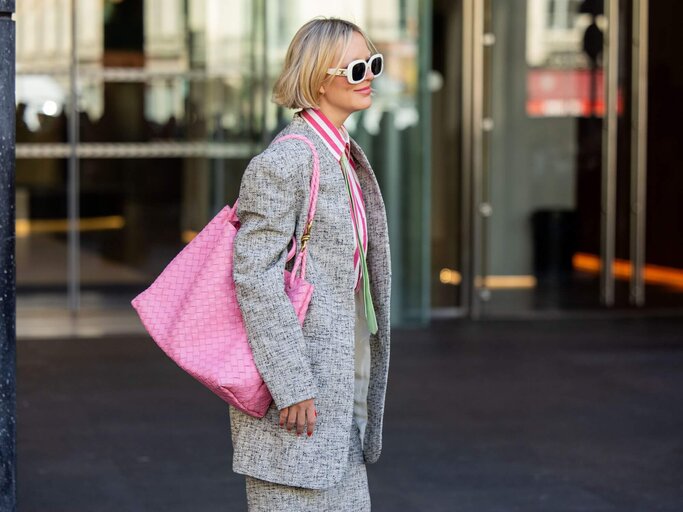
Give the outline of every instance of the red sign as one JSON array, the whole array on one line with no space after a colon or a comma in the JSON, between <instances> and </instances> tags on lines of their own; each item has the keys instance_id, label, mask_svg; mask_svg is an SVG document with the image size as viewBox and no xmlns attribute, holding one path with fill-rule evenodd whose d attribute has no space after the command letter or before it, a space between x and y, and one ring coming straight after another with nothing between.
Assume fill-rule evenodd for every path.
<instances>
[{"instance_id":1,"label":"red sign","mask_svg":"<svg viewBox=\"0 0 683 512\"><path fill-rule=\"evenodd\" d=\"M588 117L592 115L603 117L605 108L604 99L604 74L602 68L595 71L584 69L557 70L545 69L530 69L527 74L527 99L526 106L527 114L532 117ZM617 111L619 115L623 112L623 93L619 87L617 102Z\"/></svg>"}]
</instances>

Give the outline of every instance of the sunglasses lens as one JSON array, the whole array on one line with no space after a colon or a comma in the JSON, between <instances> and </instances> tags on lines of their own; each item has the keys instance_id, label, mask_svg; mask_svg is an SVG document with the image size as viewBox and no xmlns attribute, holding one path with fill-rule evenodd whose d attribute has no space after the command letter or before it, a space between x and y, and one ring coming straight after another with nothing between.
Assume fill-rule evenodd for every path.
<instances>
[{"instance_id":1,"label":"sunglasses lens","mask_svg":"<svg viewBox=\"0 0 683 512\"><path fill-rule=\"evenodd\" d=\"M359 82L363 80L365 76L366 72L366 62L359 62L352 67L351 73L351 77L354 82Z\"/></svg>"},{"instance_id":2,"label":"sunglasses lens","mask_svg":"<svg viewBox=\"0 0 683 512\"><path fill-rule=\"evenodd\" d=\"M382 72L383 68L383 57L379 57L372 60L371 67L372 72L374 75L378 75Z\"/></svg>"}]
</instances>

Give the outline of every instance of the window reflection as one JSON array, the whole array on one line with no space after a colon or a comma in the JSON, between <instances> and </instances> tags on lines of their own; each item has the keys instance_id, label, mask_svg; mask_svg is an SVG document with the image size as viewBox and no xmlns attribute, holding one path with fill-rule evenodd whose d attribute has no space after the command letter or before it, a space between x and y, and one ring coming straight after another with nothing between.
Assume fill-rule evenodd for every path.
<instances>
[{"instance_id":1,"label":"window reflection","mask_svg":"<svg viewBox=\"0 0 683 512\"><path fill-rule=\"evenodd\" d=\"M18 282L27 284L29 272L45 276L53 269L60 283L79 278L81 288L100 292L107 298L119 293L125 308L131 295L147 285L169 260L226 202L234 202L245 165L292 116L270 101L271 90L293 34L304 23L316 15L345 17L365 27L386 58L386 71L377 82L374 107L349 119L348 127L370 157L384 193L390 216L397 265L420 266L422 254L401 250L400 241L408 238L419 245L420 204L412 211L397 207L410 194L419 194L424 184L419 173L408 172L421 167L420 136L418 41L418 0L360 0L317 3L292 0L78 0L23 0L17 4L17 188L29 205L19 219L27 241L47 235L59 246L40 253L28 248L18 263ZM80 276L66 276L65 262L69 256L67 203L79 201ZM69 157L73 148L79 160L77 197L70 196ZM76 82L71 84L71 22L76 18ZM77 140L69 140L67 127L73 112L77 112ZM51 252L60 255L59 269L40 256ZM420 282L400 284L417 288L405 301L418 300ZM40 199L57 207L35 208ZM72 88L77 93L78 105L71 105ZM414 232L400 235L399 226Z\"/></svg>"}]
</instances>

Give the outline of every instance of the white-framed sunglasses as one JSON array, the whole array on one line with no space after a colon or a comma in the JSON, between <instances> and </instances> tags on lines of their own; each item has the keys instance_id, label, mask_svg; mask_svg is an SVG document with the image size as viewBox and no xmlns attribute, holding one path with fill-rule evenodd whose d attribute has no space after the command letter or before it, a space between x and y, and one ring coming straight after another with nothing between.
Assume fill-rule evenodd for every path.
<instances>
[{"instance_id":1,"label":"white-framed sunglasses","mask_svg":"<svg viewBox=\"0 0 683 512\"><path fill-rule=\"evenodd\" d=\"M375 77L379 76L383 71L384 66L383 59L381 52L373 55L366 61L362 59L355 60L350 63L344 68L330 68L327 70L327 74L338 76L346 76L347 80L350 84L356 84L361 82L365 79L367 72L367 68L371 69Z\"/></svg>"}]
</instances>

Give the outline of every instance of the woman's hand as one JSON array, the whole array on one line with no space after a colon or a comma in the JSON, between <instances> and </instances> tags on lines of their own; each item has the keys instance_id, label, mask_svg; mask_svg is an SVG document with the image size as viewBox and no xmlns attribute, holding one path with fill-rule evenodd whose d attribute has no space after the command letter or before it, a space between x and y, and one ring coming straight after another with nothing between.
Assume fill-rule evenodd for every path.
<instances>
[{"instance_id":1,"label":"woman's hand","mask_svg":"<svg viewBox=\"0 0 683 512\"><path fill-rule=\"evenodd\" d=\"M314 403L314 399L310 398L284 408L280 412L279 422L280 428L287 424L287 430L291 430L292 426L296 426L297 436L303 432L306 422L308 426L307 432L308 436L312 436L317 419L317 414Z\"/></svg>"}]
</instances>

